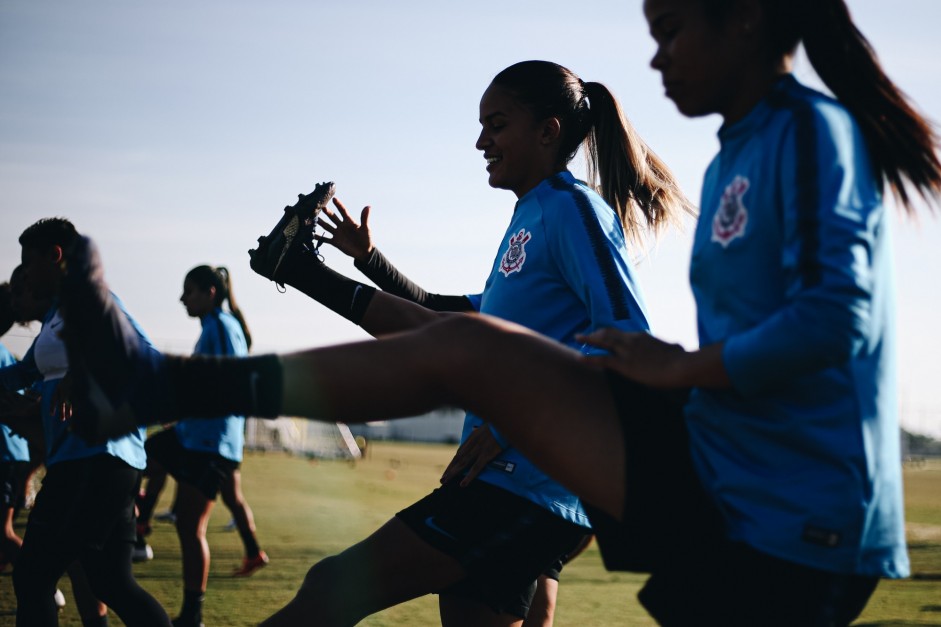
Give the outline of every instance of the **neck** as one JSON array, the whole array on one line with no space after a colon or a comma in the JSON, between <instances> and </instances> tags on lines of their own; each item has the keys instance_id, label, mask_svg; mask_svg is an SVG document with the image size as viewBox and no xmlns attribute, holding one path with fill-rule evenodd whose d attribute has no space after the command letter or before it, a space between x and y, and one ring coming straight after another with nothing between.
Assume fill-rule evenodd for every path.
<instances>
[{"instance_id":1,"label":"neck","mask_svg":"<svg viewBox=\"0 0 941 627\"><path fill-rule=\"evenodd\" d=\"M783 77L790 73L792 69L791 57L787 56L769 66L764 64L755 66L755 70L739 82L741 88L720 112L726 125L733 124L743 118L762 100L769 94L775 84Z\"/></svg>"}]
</instances>

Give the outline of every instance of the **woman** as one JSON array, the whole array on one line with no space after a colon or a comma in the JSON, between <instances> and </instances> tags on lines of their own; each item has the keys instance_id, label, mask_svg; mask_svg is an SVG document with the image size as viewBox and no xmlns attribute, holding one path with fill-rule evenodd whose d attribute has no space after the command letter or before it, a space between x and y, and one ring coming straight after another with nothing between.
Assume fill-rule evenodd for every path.
<instances>
[{"instance_id":1,"label":"woman","mask_svg":"<svg viewBox=\"0 0 941 627\"><path fill-rule=\"evenodd\" d=\"M78 236L72 223L62 218L48 218L31 225L18 238L22 248L22 283L34 305L44 303L51 305L42 319L42 328L22 361L0 368L0 385L10 391L28 388L37 383L41 395L39 415L28 422L41 423L45 454L46 474L31 511L13 574L13 583L17 601L17 626L53 626L58 624L56 584L67 569L72 577L83 624L94 625L108 621L102 601L127 624L167 627L170 621L160 604L136 582L131 569L131 551L135 529L134 500L145 464L144 429L134 429L126 435L91 445L70 431L71 419L82 412L62 403L72 372L64 344L62 312L58 304L65 252ZM144 346L151 344L118 302L114 300L114 312Z\"/></svg>"},{"instance_id":2,"label":"woman","mask_svg":"<svg viewBox=\"0 0 941 627\"><path fill-rule=\"evenodd\" d=\"M173 621L177 627L200 624L210 564L210 554L206 534L215 499L220 493L236 518L246 551L245 563L234 573L239 576L250 574L267 563L268 558L258 545L252 512L240 491L240 466L244 437L244 416L232 415L208 421L179 420L175 425L148 438L147 443L149 481L146 494L141 500L139 530L146 530L167 472L177 480L177 493L174 509L183 560L184 598L181 614ZM180 299L189 316L200 319L202 330L193 354L243 356L247 354L251 337L244 318L234 299L228 269L199 265L186 274ZM227 303L228 311L222 309Z\"/></svg>"},{"instance_id":3,"label":"woman","mask_svg":"<svg viewBox=\"0 0 941 627\"><path fill-rule=\"evenodd\" d=\"M932 200L941 190L936 134L883 73L871 48L853 24L843 0L783 3L772 0L646 0L644 10L658 48L651 65L662 73L667 94L685 115L722 114L721 152L707 172L690 273L698 310L701 348L688 351L644 335L602 330L583 339L609 354L586 358L502 322L458 318L386 340L231 363L148 358L145 350L121 348L126 360L154 373L133 395L138 404L158 389L180 389L182 406L194 405L192 389L212 381L257 383L240 399L202 399L201 410L209 415L234 407L352 421L407 414L450 402L483 414L541 467L593 506L589 514L608 568L642 568L652 573L640 597L661 624L786 625L848 625L861 612L880 577L903 577L909 572L904 537L894 375L889 226L881 198L886 186L911 210L913 190ZM107 294L99 281L82 278L100 266L87 251L70 293L85 312L83 327L105 336ZM800 86L788 72L799 41L835 99ZM693 391L681 415L650 415L669 405L670 396L646 387ZM520 398L541 415L543 427L536 429L519 415ZM117 386L122 376L97 363L93 372ZM650 533L642 547L633 532L640 527ZM495 352L513 356L512 364L487 357ZM504 383L516 375L512 395Z\"/></svg>"},{"instance_id":4,"label":"woman","mask_svg":"<svg viewBox=\"0 0 941 627\"><path fill-rule=\"evenodd\" d=\"M428 295L386 263L380 271L368 273L384 289L427 307L418 319L411 318L414 306L341 276L324 266L313 251L273 256L265 239L252 255L252 265L261 275L275 277L265 260L278 257L278 277L376 335L407 329L438 319L436 312L481 312L517 322L573 347L581 346L574 334L611 326L627 331L648 330L643 301L633 276L627 242L640 240L645 229L657 231L688 207L666 167L652 154L624 117L614 96L600 83L584 82L563 66L543 61L526 61L506 68L495 77L480 101L481 132L476 145L486 160L490 186L512 191L518 200L482 294L463 296ZM579 499L539 470L481 416L467 414L460 451L442 479L443 487L400 513L368 540L312 568L291 613L315 597L327 614L352 621L406 598L438 591L442 623L509 624L523 622L551 625L558 578L563 562L590 530ZM377 576L377 581L350 592L335 571L359 573L378 563L398 572L396 578ZM569 173L568 164L584 144L593 180L598 174L600 195ZM390 547L412 551L405 569Z\"/></svg>"}]
</instances>

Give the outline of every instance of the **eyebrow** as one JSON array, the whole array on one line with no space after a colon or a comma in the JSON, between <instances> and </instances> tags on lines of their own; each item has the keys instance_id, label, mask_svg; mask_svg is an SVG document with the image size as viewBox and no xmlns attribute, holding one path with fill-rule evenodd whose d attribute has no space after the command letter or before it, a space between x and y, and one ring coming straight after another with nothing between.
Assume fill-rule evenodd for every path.
<instances>
[{"instance_id":1,"label":"eyebrow","mask_svg":"<svg viewBox=\"0 0 941 627\"><path fill-rule=\"evenodd\" d=\"M487 123L491 122L493 118L498 117L496 116L507 115L501 111L497 111L484 117L479 120L481 124Z\"/></svg>"},{"instance_id":2,"label":"eyebrow","mask_svg":"<svg viewBox=\"0 0 941 627\"><path fill-rule=\"evenodd\" d=\"M659 14L650 24L649 28L650 32L657 30L662 24L666 20L672 17L675 18L675 14L671 11L667 11L667 12Z\"/></svg>"}]
</instances>

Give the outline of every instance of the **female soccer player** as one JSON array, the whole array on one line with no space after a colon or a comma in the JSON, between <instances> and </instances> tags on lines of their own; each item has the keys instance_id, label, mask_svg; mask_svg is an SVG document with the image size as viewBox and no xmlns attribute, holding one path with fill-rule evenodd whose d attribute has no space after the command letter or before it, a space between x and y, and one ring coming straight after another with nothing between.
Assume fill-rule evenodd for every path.
<instances>
[{"instance_id":1,"label":"female soccer player","mask_svg":"<svg viewBox=\"0 0 941 627\"><path fill-rule=\"evenodd\" d=\"M627 241L638 241L646 228L656 231L688 206L664 164L652 154L621 113L619 103L601 83L585 83L564 66L544 61L526 61L506 68L495 77L480 101L481 132L476 146L485 156L490 186L512 191L518 200L482 294L467 296L429 296L388 265L381 277L373 273L381 286L428 307L423 320L406 323L414 306L339 275L325 266L313 252L272 256L267 241L252 256L252 266L266 277L274 274L265 261L277 257L284 282L301 290L376 335L410 328L438 318L436 311L480 311L522 324L570 346L579 347L574 335L605 327L641 332L648 329L644 305L632 273ZM300 594L334 600L333 613L351 620L420 594L438 591L442 622L452 626L473 617L474 624L551 624L556 585L564 556L572 552L588 531L588 520L577 498L539 470L485 421L486 416L467 414L460 451L437 491L401 512L367 540L312 569ZM598 172L602 196L574 178L566 167L583 144L587 149L590 172ZM368 585L356 580L371 570L377 573ZM349 573L349 579L332 576L337 569ZM412 557L402 561L406 547Z\"/></svg>"},{"instance_id":2,"label":"female soccer player","mask_svg":"<svg viewBox=\"0 0 941 627\"><path fill-rule=\"evenodd\" d=\"M231 363L156 357L122 342L111 351L148 374L130 398L119 394L125 376L84 356L96 380L109 381L112 403L123 399L139 408L159 390L175 389L180 407L162 406L167 414L197 406L207 415L238 408L351 421L415 413L445 403L468 407L488 419L538 465L592 505L589 513L608 568L642 568L652 573L639 598L661 624L784 625L847 625L860 613L880 577L904 577L909 570L904 538L896 399L890 232L881 192L887 187L912 212L914 191L931 200L941 193L937 136L883 72L874 53L854 25L843 0L780 3L775 0L647 0L643 7L658 49L651 63L662 74L668 96L684 115L721 114L720 153L707 171L690 272L698 312L701 348L688 351L646 335L603 330L583 338L609 354L587 358L504 322L460 316L390 339ZM95 255L78 250L72 291L76 324L103 338L112 320ZM835 99L799 85L788 71L799 41ZM196 391L215 381L256 383L242 398L197 399ZM691 387L682 415L667 411L673 394ZM541 415L539 427L524 419L523 409Z\"/></svg>"},{"instance_id":3,"label":"female soccer player","mask_svg":"<svg viewBox=\"0 0 941 627\"><path fill-rule=\"evenodd\" d=\"M206 532L216 497L221 493L232 493L226 503L236 518L246 551L244 563L234 574L244 576L267 564L269 557L260 549L255 533L253 514L241 493L239 465L242 459L244 436L244 416L231 415L213 420L181 420L171 427L153 435L147 440L148 470L153 485L148 484L147 491L140 504L140 528L146 529L167 472L177 480L177 494L174 508L183 561L184 597L182 611L174 622L177 627L197 626L201 623L202 607L209 573L210 555ZM251 337L243 315L234 298L228 269L201 265L190 270L184 280L181 300L189 316L200 319L202 330L193 354L241 356L247 355Z\"/></svg>"},{"instance_id":4,"label":"female soccer player","mask_svg":"<svg viewBox=\"0 0 941 627\"><path fill-rule=\"evenodd\" d=\"M63 273L64 252L78 236L72 224L59 217L39 221L21 233L23 283L34 299L53 303L33 344L23 360L0 369L0 385L12 392L41 381L41 420L44 437L46 473L32 509L13 574L18 626L46 626L59 624L54 597L58 580L75 561L81 565L94 596L111 608L127 624L167 627L171 623L161 605L136 582L131 571L131 550L135 529L134 502L145 463L142 428L97 444L90 444L71 432L69 412L60 402L64 397L60 389L70 368L62 335L63 320L57 302ZM150 344L115 300L115 312L143 346ZM89 600L90 609L98 604Z\"/></svg>"}]
</instances>

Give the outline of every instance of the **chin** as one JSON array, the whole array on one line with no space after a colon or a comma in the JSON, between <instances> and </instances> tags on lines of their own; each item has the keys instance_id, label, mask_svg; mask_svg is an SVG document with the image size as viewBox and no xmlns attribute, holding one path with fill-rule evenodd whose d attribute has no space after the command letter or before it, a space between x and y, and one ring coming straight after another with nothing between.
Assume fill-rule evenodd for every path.
<instances>
[{"instance_id":1,"label":"chin","mask_svg":"<svg viewBox=\"0 0 941 627\"><path fill-rule=\"evenodd\" d=\"M714 110L699 103L680 99L673 99L674 103L681 114L687 117L702 117L714 113Z\"/></svg>"}]
</instances>

